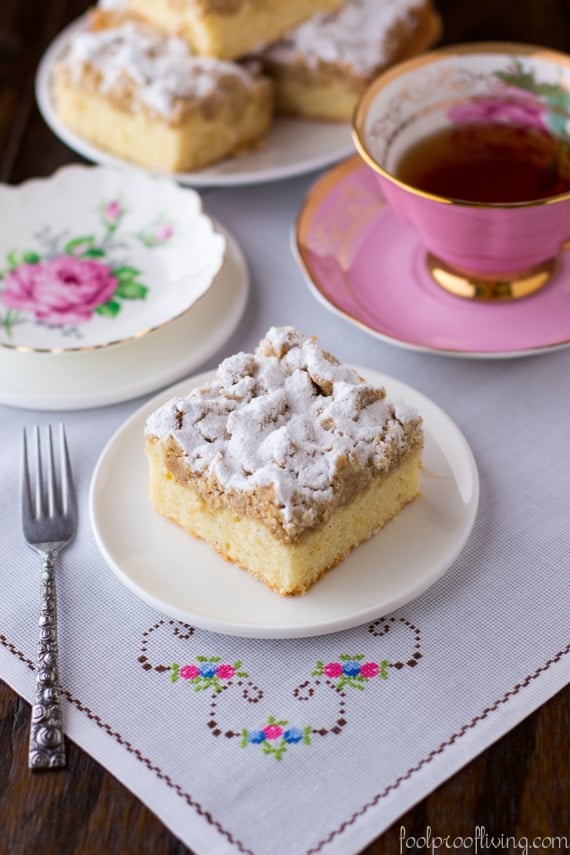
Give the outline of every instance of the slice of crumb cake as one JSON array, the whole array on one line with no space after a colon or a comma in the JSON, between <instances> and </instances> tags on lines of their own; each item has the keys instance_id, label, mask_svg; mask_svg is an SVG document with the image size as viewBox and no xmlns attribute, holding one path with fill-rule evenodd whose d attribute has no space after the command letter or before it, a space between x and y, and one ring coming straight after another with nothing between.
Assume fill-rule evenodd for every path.
<instances>
[{"instance_id":1,"label":"slice of crumb cake","mask_svg":"<svg viewBox=\"0 0 570 855\"><path fill-rule=\"evenodd\" d=\"M275 85L277 110L282 113L326 120L350 121L358 100L371 80L390 65L424 51L434 43L440 34L441 22L430 0L348 0L339 11L318 14L295 29L261 53L260 57Z\"/></svg>"},{"instance_id":2,"label":"slice of crumb cake","mask_svg":"<svg viewBox=\"0 0 570 855\"><path fill-rule=\"evenodd\" d=\"M85 140L137 165L169 172L187 172L199 169L252 147L261 142L271 126L273 118L273 92L271 82L259 72L259 63L242 64L195 56L182 39L167 36L145 23L114 12L93 10L86 27L73 33L62 56L55 66L51 86L54 108L63 124Z\"/></svg>"},{"instance_id":3,"label":"slice of crumb cake","mask_svg":"<svg viewBox=\"0 0 570 855\"><path fill-rule=\"evenodd\" d=\"M155 509L187 530L193 536L205 539L215 550L283 595L304 593L328 570L338 564L355 546L377 532L419 493L423 436L421 416L410 407L389 401L383 388L366 383L353 368L343 364L293 327L272 327L253 353L239 353L222 361L213 379L183 398L175 398L156 410L147 420L145 434L150 476L150 496Z\"/></svg>"}]
</instances>

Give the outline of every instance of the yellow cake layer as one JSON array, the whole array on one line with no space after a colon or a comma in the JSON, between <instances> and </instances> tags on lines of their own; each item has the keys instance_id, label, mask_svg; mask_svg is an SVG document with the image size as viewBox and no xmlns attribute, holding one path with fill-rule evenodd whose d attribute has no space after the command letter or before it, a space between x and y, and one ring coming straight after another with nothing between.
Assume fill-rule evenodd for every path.
<instances>
[{"instance_id":1,"label":"yellow cake layer","mask_svg":"<svg viewBox=\"0 0 570 855\"><path fill-rule=\"evenodd\" d=\"M341 0L242 0L145 0L128 0L128 9L163 30L180 36L188 42L193 50L200 55L225 59L239 58L279 38L289 30L318 12L336 9L342 4Z\"/></svg>"},{"instance_id":2,"label":"yellow cake layer","mask_svg":"<svg viewBox=\"0 0 570 855\"><path fill-rule=\"evenodd\" d=\"M348 503L336 509L332 516L319 526L306 532L296 542L288 543L276 538L261 522L244 516L229 508L211 508L191 485L178 482L166 466L167 444L154 438L147 439L145 447L149 465L149 487L152 504L157 511L182 527L191 535L204 540L227 560L241 567L282 595L303 594L326 572L344 559L354 547L374 535L420 493L421 447L413 447L388 474L382 474L376 477Z\"/></svg>"},{"instance_id":3,"label":"yellow cake layer","mask_svg":"<svg viewBox=\"0 0 570 855\"><path fill-rule=\"evenodd\" d=\"M214 116L196 109L179 123L169 123L143 110L132 112L122 109L105 96L76 85L62 75L57 78L53 88L53 97L56 111L62 123L79 136L114 155L147 168L176 172L186 172L199 169L254 146L261 140L269 128L272 120L272 97L268 87L256 88L238 111L231 102L217 107Z\"/></svg>"}]
</instances>

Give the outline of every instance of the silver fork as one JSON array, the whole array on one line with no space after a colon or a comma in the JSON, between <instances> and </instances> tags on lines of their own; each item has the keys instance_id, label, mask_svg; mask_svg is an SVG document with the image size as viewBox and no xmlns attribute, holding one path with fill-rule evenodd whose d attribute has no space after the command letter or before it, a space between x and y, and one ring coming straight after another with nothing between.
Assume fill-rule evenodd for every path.
<instances>
[{"instance_id":1,"label":"silver fork","mask_svg":"<svg viewBox=\"0 0 570 855\"><path fill-rule=\"evenodd\" d=\"M22 450L22 481L21 498L23 531L26 541L41 557L42 566L40 615L38 621L35 698L32 709L28 761L30 769L64 767L66 762L59 683L55 577L55 564L58 554L74 537L77 525L77 506L64 427L59 425L59 454L55 454L51 425L47 430L47 438L44 442L46 463L42 460L42 444L39 427L34 427L29 451L27 434L24 428Z\"/></svg>"}]
</instances>

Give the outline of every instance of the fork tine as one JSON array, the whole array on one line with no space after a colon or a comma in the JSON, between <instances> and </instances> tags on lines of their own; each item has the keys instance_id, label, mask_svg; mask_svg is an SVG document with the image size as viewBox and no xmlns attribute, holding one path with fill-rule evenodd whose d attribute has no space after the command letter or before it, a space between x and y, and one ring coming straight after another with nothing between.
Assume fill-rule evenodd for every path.
<instances>
[{"instance_id":1,"label":"fork tine","mask_svg":"<svg viewBox=\"0 0 570 855\"><path fill-rule=\"evenodd\" d=\"M41 440L39 426L34 427L35 466L35 479L34 483L35 491L34 514L35 518L41 517L45 510L44 487L44 481L42 461Z\"/></svg>"},{"instance_id":2,"label":"fork tine","mask_svg":"<svg viewBox=\"0 0 570 855\"><path fill-rule=\"evenodd\" d=\"M24 519L32 516L33 510L28 457L28 442L26 428L23 429L22 446L22 507Z\"/></svg>"},{"instance_id":3,"label":"fork tine","mask_svg":"<svg viewBox=\"0 0 570 855\"><path fill-rule=\"evenodd\" d=\"M26 428L23 429L22 444L22 509L27 511L28 515L36 520L47 514L51 517L60 513L66 514L75 508L76 500L67 440L64 425L60 422L57 438L51 425L47 425L47 436L42 452L42 440L40 428L36 425L32 430L32 435L29 439Z\"/></svg>"},{"instance_id":4,"label":"fork tine","mask_svg":"<svg viewBox=\"0 0 570 855\"><path fill-rule=\"evenodd\" d=\"M57 492L54 457L52 429L51 425L48 425L47 432L48 457L47 470L47 507L49 515L53 516L58 510L56 499Z\"/></svg>"},{"instance_id":5,"label":"fork tine","mask_svg":"<svg viewBox=\"0 0 570 855\"><path fill-rule=\"evenodd\" d=\"M60 423L60 429L59 433L60 443L61 471L61 491L62 509L65 514L73 509L76 503L76 499L66 435L63 423Z\"/></svg>"}]
</instances>

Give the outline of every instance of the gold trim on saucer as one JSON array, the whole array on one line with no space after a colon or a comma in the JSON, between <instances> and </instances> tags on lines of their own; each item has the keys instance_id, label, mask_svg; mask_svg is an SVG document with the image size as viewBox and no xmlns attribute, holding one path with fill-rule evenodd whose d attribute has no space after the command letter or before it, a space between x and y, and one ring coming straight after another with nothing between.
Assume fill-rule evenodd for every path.
<instances>
[{"instance_id":1,"label":"gold trim on saucer","mask_svg":"<svg viewBox=\"0 0 570 855\"><path fill-rule=\"evenodd\" d=\"M428 252L426 256L426 264L429 274L440 287L456 296L466 299L493 302L502 302L524 298L543 288L551 279L557 267L557 259L550 259L536 266L523 271L507 274L483 276L479 274L461 273Z\"/></svg>"}]
</instances>

